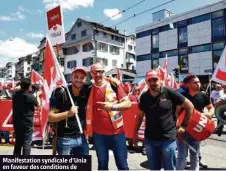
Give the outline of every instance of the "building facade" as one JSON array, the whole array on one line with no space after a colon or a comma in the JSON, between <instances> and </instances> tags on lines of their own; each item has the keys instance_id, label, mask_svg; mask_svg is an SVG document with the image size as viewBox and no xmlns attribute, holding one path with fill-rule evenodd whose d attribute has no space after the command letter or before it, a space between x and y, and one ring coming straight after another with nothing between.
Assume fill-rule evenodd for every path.
<instances>
[{"instance_id":1,"label":"building facade","mask_svg":"<svg viewBox=\"0 0 226 171\"><path fill-rule=\"evenodd\" d=\"M90 67L94 62L102 62L106 66L105 70L108 71L114 68L119 68L135 70L135 35L127 36L118 32L118 30L113 29L94 22L85 21L85 20L78 18L71 29L66 36L66 42L63 46L63 51L65 58L65 63L64 67L65 75L67 75L67 80L69 80L71 71L72 68L80 66L86 67L88 71Z\"/></svg>"},{"instance_id":2,"label":"building facade","mask_svg":"<svg viewBox=\"0 0 226 171\"><path fill-rule=\"evenodd\" d=\"M15 76L15 70L16 72L15 68L15 64L11 62L9 62L6 64L5 71L5 79L8 80L14 80Z\"/></svg>"},{"instance_id":3,"label":"building facade","mask_svg":"<svg viewBox=\"0 0 226 171\"><path fill-rule=\"evenodd\" d=\"M147 70L158 67L159 65L163 66L166 54L168 57L168 73L179 66L180 70L180 81L186 73L191 73L197 75L201 78L208 79L208 75L212 74L217 64L225 46L226 34L225 35L226 17L226 0L211 4L180 14L170 16L164 19L158 20L155 17L155 21L149 24L136 28L136 57L137 63L136 67L137 77L142 78Z\"/></svg>"}]
</instances>

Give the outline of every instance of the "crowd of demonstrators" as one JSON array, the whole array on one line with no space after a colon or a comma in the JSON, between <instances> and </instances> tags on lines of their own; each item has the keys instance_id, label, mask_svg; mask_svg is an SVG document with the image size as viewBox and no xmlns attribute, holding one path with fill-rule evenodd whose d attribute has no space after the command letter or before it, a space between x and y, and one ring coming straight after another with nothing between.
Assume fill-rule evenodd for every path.
<instances>
[{"instance_id":1,"label":"crowd of demonstrators","mask_svg":"<svg viewBox=\"0 0 226 171\"><path fill-rule=\"evenodd\" d=\"M142 147L142 153L147 155L148 162L150 170L160 170L162 166L167 170L184 170L188 153L188 144L194 148L195 152L190 150L190 168L197 171L203 164L200 151L200 142L192 138L185 130L192 115L195 109L204 115L204 108L208 109L207 115L210 119L214 113L214 108L222 104L226 103L226 86L222 85L216 85L216 89L211 93L211 100L205 93L201 91L201 85L198 77L191 74L187 75L177 91L171 89L163 86L158 70L151 70L146 73L145 80L148 90L142 91L139 85L127 83L122 83L116 79L105 77L104 66L100 63L94 63L89 70L93 81L86 85L87 72L83 68L77 67L72 70L71 84L67 87L76 106L72 106L66 87L58 85L52 93L50 101L49 123L51 123L54 134L53 143L53 154L64 155L89 155L88 137L92 136L95 149L98 161L98 170L108 170L109 154L109 150L113 151L116 165L119 170L128 170L126 138L124 132L122 111L127 110L131 107L131 103L138 103L139 109L136 114L136 121L134 127L134 136L132 140L128 138L128 149L137 149L138 139L138 132L141 128L141 122L145 123L144 139ZM34 107L39 105L39 87L35 86L31 89L31 83L29 79L22 79L20 85L20 89L14 93L12 97L13 105L13 124L16 134L16 142L14 150L14 154L21 154L21 149L23 146L23 154L29 155L31 146L33 127ZM176 126L177 118L183 109L185 112L185 117L182 124L178 129ZM76 114L79 117L82 127L84 133L81 133L76 118ZM31 94L36 94L36 97Z\"/></svg>"},{"instance_id":2,"label":"crowd of demonstrators","mask_svg":"<svg viewBox=\"0 0 226 171\"><path fill-rule=\"evenodd\" d=\"M7 84L0 84L0 100L10 100L12 99L12 95L13 91L17 88L15 87L14 89L13 84L12 82L8 82ZM3 139L4 139L4 143L7 144L11 144L12 142L10 140L10 132L8 131L1 131L0 129L0 144L3 143Z\"/></svg>"}]
</instances>

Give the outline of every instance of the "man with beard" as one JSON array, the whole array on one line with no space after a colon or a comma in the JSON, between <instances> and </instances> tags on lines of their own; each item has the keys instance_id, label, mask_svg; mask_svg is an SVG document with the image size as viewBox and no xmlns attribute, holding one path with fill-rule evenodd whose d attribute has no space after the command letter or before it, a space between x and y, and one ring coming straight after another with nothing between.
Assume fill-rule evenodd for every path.
<instances>
[{"instance_id":1,"label":"man with beard","mask_svg":"<svg viewBox=\"0 0 226 171\"><path fill-rule=\"evenodd\" d=\"M145 115L146 119L146 123L144 144L147 154L149 169L154 170L161 170L161 164L163 161L164 170L176 170L176 138L177 134L176 125L176 113L175 115L176 106L183 106L185 109L185 118L182 125L187 125L194 108L190 101L183 96L177 92L171 89L162 86L160 78L158 72L155 70L151 70L146 73L145 79L149 89L141 95L139 106L140 111L138 112L135 126L134 135L134 145L137 141L137 133L139 129L144 116ZM184 129L179 128L178 133L180 136L184 134Z\"/></svg>"},{"instance_id":2,"label":"man with beard","mask_svg":"<svg viewBox=\"0 0 226 171\"><path fill-rule=\"evenodd\" d=\"M108 170L109 153L109 149L112 149L115 159L118 170L128 170L126 140L124 131L121 111L128 109L132 105L128 98L124 92L122 87L119 81L114 81L109 78L105 78L104 73L104 66L100 63L96 63L91 66L91 75L95 83L92 85L89 97L86 114L86 130L88 135L93 135L93 140L98 160L98 170Z\"/></svg>"},{"instance_id":3,"label":"man with beard","mask_svg":"<svg viewBox=\"0 0 226 171\"><path fill-rule=\"evenodd\" d=\"M200 91L200 89L201 85L198 77L194 75L190 75L187 79L188 85L188 91L183 93L182 94L191 101L195 108L197 110L202 113L204 112L204 108L206 107L209 111L209 113L205 115L211 118L214 113L214 108L210 101L209 97L204 93ZM195 151L191 150L190 151L190 169L193 170L199 170L199 161L202 159L199 159L200 151L200 142L195 140L189 135L185 133L183 138L189 145L195 149ZM178 140L178 149L177 166L177 170L184 170L186 157L188 151L188 147L185 143L180 140Z\"/></svg>"},{"instance_id":4,"label":"man with beard","mask_svg":"<svg viewBox=\"0 0 226 171\"><path fill-rule=\"evenodd\" d=\"M65 88L60 87L55 90L54 101L52 104L49 116L49 122L57 123L57 153L60 155L88 155L89 151L88 144L83 134L81 134L79 128L75 115L78 114L82 126L84 127L85 115L85 108L87 101L87 96L84 95L88 88L88 86L84 84L86 80L87 72L82 68L76 68L72 70L72 84L68 87L71 94L74 102L76 106L72 106L69 96Z\"/></svg>"}]
</instances>

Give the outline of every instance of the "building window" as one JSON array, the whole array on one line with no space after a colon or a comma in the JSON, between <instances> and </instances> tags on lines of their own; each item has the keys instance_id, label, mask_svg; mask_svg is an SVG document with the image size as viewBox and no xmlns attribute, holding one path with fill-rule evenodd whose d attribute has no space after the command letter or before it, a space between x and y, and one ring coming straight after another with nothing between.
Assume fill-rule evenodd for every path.
<instances>
[{"instance_id":1,"label":"building window","mask_svg":"<svg viewBox=\"0 0 226 171\"><path fill-rule=\"evenodd\" d=\"M136 38L140 38L145 37L151 35L151 30L146 30L148 31L141 32L136 34Z\"/></svg>"},{"instance_id":2,"label":"building window","mask_svg":"<svg viewBox=\"0 0 226 171\"><path fill-rule=\"evenodd\" d=\"M97 30L94 31L95 35L99 35L99 31Z\"/></svg>"},{"instance_id":3,"label":"building window","mask_svg":"<svg viewBox=\"0 0 226 171\"><path fill-rule=\"evenodd\" d=\"M114 40L115 39L113 34L112 36L111 34L111 40Z\"/></svg>"},{"instance_id":4,"label":"building window","mask_svg":"<svg viewBox=\"0 0 226 171\"><path fill-rule=\"evenodd\" d=\"M152 48L154 49L155 48L159 48L159 34L155 34L157 35L152 35Z\"/></svg>"},{"instance_id":5,"label":"building window","mask_svg":"<svg viewBox=\"0 0 226 171\"><path fill-rule=\"evenodd\" d=\"M133 46L132 45L128 45L128 49L130 52L133 48Z\"/></svg>"},{"instance_id":6,"label":"building window","mask_svg":"<svg viewBox=\"0 0 226 171\"><path fill-rule=\"evenodd\" d=\"M64 58L59 58L59 62L61 66L64 66Z\"/></svg>"},{"instance_id":7,"label":"building window","mask_svg":"<svg viewBox=\"0 0 226 171\"><path fill-rule=\"evenodd\" d=\"M112 67L117 67L117 60L112 60Z\"/></svg>"},{"instance_id":8,"label":"building window","mask_svg":"<svg viewBox=\"0 0 226 171\"><path fill-rule=\"evenodd\" d=\"M72 34L71 36L71 40L76 40L76 34Z\"/></svg>"},{"instance_id":9,"label":"building window","mask_svg":"<svg viewBox=\"0 0 226 171\"><path fill-rule=\"evenodd\" d=\"M30 71L31 68L29 67L27 67L27 71Z\"/></svg>"},{"instance_id":10,"label":"building window","mask_svg":"<svg viewBox=\"0 0 226 171\"><path fill-rule=\"evenodd\" d=\"M179 43L184 43L188 41L188 38L187 27L182 27L184 28L178 28L179 39Z\"/></svg>"},{"instance_id":11,"label":"building window","mask_svg":"<svg viewBox=\"0 0 226 171\"><path fill-rule=\"evenodd\" d=\"M108 60L105 58L101 58L97 57L96 60L96 62L99 62L106 66L108 65Z\"/></svg>"},{"instance_id":12,"label":"building window","mask_svg":"<svg viewBox=\"0 0 226 171\"><path fill-rule=\"evenodd\" d=\"M145 55L139 55L136 57L137 61L140 61L151 60L151 54L147 54Z\"/></svg>"},{"instance_id":13,"label":"building window","mask_svg":"<svg viewBox=\"0 0 226 171\"><path fill-rule=\"evenodd\" d=\"M223 36L225 35L224 31L225 33L225 25L224 18L219 18L212 20L212 36L215 37Z\"/></svg>"},{"instance_id":14,"label":"building window","mask_svg":"<svg viewBox=\"0 0 226 171\"><path fill-rule=\"evenodd\" d=\"M108 45L104 43L98 43L98 50L104 52L108 52Z\"/></svg>"},{"instance_id":15,"label":"building window","mask_svg":"<svg viewBox=\"0 0 226 171\"><path fill-rule=\"evenodd\" d=\"M119 37L117 36L115 36L115 41L119 41Z\"/></svg>"},{"instance_id":16,"label":"building window","mask_svg":"<svg viewBox=\"0 0 226 171\"><path fill-rule=\"evenodd\" d=\"M83 52L88 52L92 50L93 50L93 46L91 42L89 42L83 45Z\"/></svg>"},{"instance_id":17,"label":"building window","mask_svg":"<svg viewBox=\"0 0 226 171\"><path fill-rule=\"evenodd\" d=\"M214 50L213 53L213 60L212 58L213 62L213 68L215 69L218 63L223 52L223 48L222 50Z\"/></svg>"},{"instance_id":18,"label":"building window","mask_svg":"<svg viewBox=\"0 0 226 171\"><path fill-rule=\"evenodd\" d=\"M214 43L213 46L213 50L215 50L224 49L225 45L225 43L223 42L216 42L218 43Z\"/></svg>"},{"instance_id":19,"label":"building window","mask_svg":"<svg viewBox=\"0 0 226 171\"><path fill-rule=\"evenodd\" d=\"M219 18L219 17L223 17L224 13L222 9L221 11L213 12L212 15L212 19Z\"/></svg>"},{"instance_id":20,"label":"building window","mask_svg":"<svg viewBox=\"0 0 226 171\"><path fill-rule=\"evenodd\" d=\"M189 68L188 67L189 62L188 61L188 55L183 55L185 56L180 56L179 59L180 71L183 73L187 73Z\"/></svg>"},{"instance_id":21,"label":"building window","mask_svg":"<svg viewBox=\"0 0 226 171\"><path fill-rule=\"evenodd\" d=\"M155 69L159 67L159 59L156 59L152 60L152 69Z\"/></svg>"},{"instance_id":22,"label":"building window","mask_svg":"<svg viewBox=\"0 0 226 171\"><path fill-rule=\"evenodd\" d=\"M151 56L152 61L154 59L159 59L159 53L152 53Z\"/></svg>"},{"instance_id":23,"label":"building window","mask_svg":"<svg viewBox=\"0 0 226 171\"><path fill-rule=\"evenodd\" d=\"M82 26L82 22L80 21L77 22L77 27L81 27Z\"/></svg>"},{"instance_id":24,"label":"building window","mask_svg":"<svg viewBox=\"0 0 226 171\"><path fill-rule=\"evenodd\" d=\"M72 46L72 47L65 48L63 49L63 53L64 55L68 55L77 54L79 52L77 47L76 46Z\"/></svg>"},{"instance_id":25,"label":"building window","mask_svg":"<svg viewBox=\"0 0 226 171\"><path fill-rule=\"evenodd\" d=\"M114 55L119 55L120 54L119 49L119 47L114 46L110 46L110 53L112 53Z\"/></svg>"},{"instance_id":26,"label":"building window","mask_svg":"<svg viewBox=\"0 0 226 171\"><path fill-rule=\"evenodd\" d=\"M183 48L179 49L178 53L180 54L178 55L187 55L188 53L188 48Z\"/></svg>"},{"instance_id":27,"label":"building window","mask_svg":"<svg viewBox=\"0 0 226 171\"><path fill-rule=\"evenodd\" d=\"M167 57L176 56L178 55L177 50L171 50L169 51L161 52L161 57L164 58L166 57L167 54Z\"/></svg>"},{"instance_id":28,"label":"building window","mask_svg":"<svg viewBox=\"0 0 226 171\"><path fill-rule=\"evenodd\" d=\"M81 33L81 37L85 37L86 35L86 30L83 30Z\"/></svg>"},{"instance_id":29,"label":"building window","mask_svg":"<svg viewBox=\"0 0 226 171\"><path fill-rule=\"evenodd\" d=\"M203 45L191 47L191 53L196 53L208 51L211 51L211 45L209 44L205 44L207 45Z\"/></svg>"},{"instance_id":30,"label":"building window","mask_svg":"<svg viewBox=\"0 0 226 171\"><path fill-rule=\"evenodd\" d=\"M190 19L190 24L194 24L202 22L209 20L210 20L210 14L206 14L201 16L195 17Z\"/></svg>"},{"instance_id":31,"label":"building window","mask_svg":"<svg viewBox=\"0 0 226 171\"><path fill-rule=\"evenodd\" d=\"M135 60L135 55L130 53L126 53L126 59L130 60L131 59Z\"/></svg>"},{"instance_id":32,"label":"building window","mask_svg":"<svg viewBox=\"0 0 226 171\"><path fill-rule=\"evenodd\" d=\"M77 66L77 65L76 61L68 61L67 64L67 68L71 69Z\"/></svg>"},{"instance_id":33,"label":"building window","mask_svg":"<svg viewBox=\"0 0 226 171\"><path fill-rule=\"evenodd\" d=\"M182 20L184 21L179 21L177 24L177 26L178 28L183 27L187 27L187 20Z\"/></svg>"},{"instance_id":34,"label":"building window","mask_svg":"<svg viewBox=\"0 0 226 171\"><path fill-rule=\"evenodd\" d=\"M107 38L105 37L107 37L107 33L103 33L103 37Z\"/></svg>"},{"instance_id":35,"label":"building window","mask_svg":"<svg viewBox=\"0 0 226 171\"><path fill-rule=\"evenodd\" d=\"M83 61L83 66L87 66L85 67L90 66L93 64L93 58L87 58L83 59L82 63Z\"/></svg>"}]
</instances>

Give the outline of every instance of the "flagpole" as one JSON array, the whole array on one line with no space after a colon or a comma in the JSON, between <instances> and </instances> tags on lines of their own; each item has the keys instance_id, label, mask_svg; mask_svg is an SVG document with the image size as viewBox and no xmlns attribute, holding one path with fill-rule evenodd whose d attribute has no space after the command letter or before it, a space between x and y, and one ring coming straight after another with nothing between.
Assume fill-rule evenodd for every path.
<instances>
[{"instance_id":1,"label":"flagpole","mask_svg":"<svg viewBox=\"0 0 226 171\"><path fill-rule=\"evenodd\" d=\"M59 64L56 58L55 51L54 53L53 48L49 38L48 35L46 37L50 47L51 51L53 55L54 63L55 61L57 71L59 72L60 76L62 79L63 85L65 85L65 87L69 96L69 97L70 100L73 108L75 106L75 104L72 98L71 94L67 85L66 79L65 78L62 72L61 72ZM78 114L75 114L76 119L80 130L81 135L83 132L79 117L78 118Z\"/></svg>"}]
</instances>

